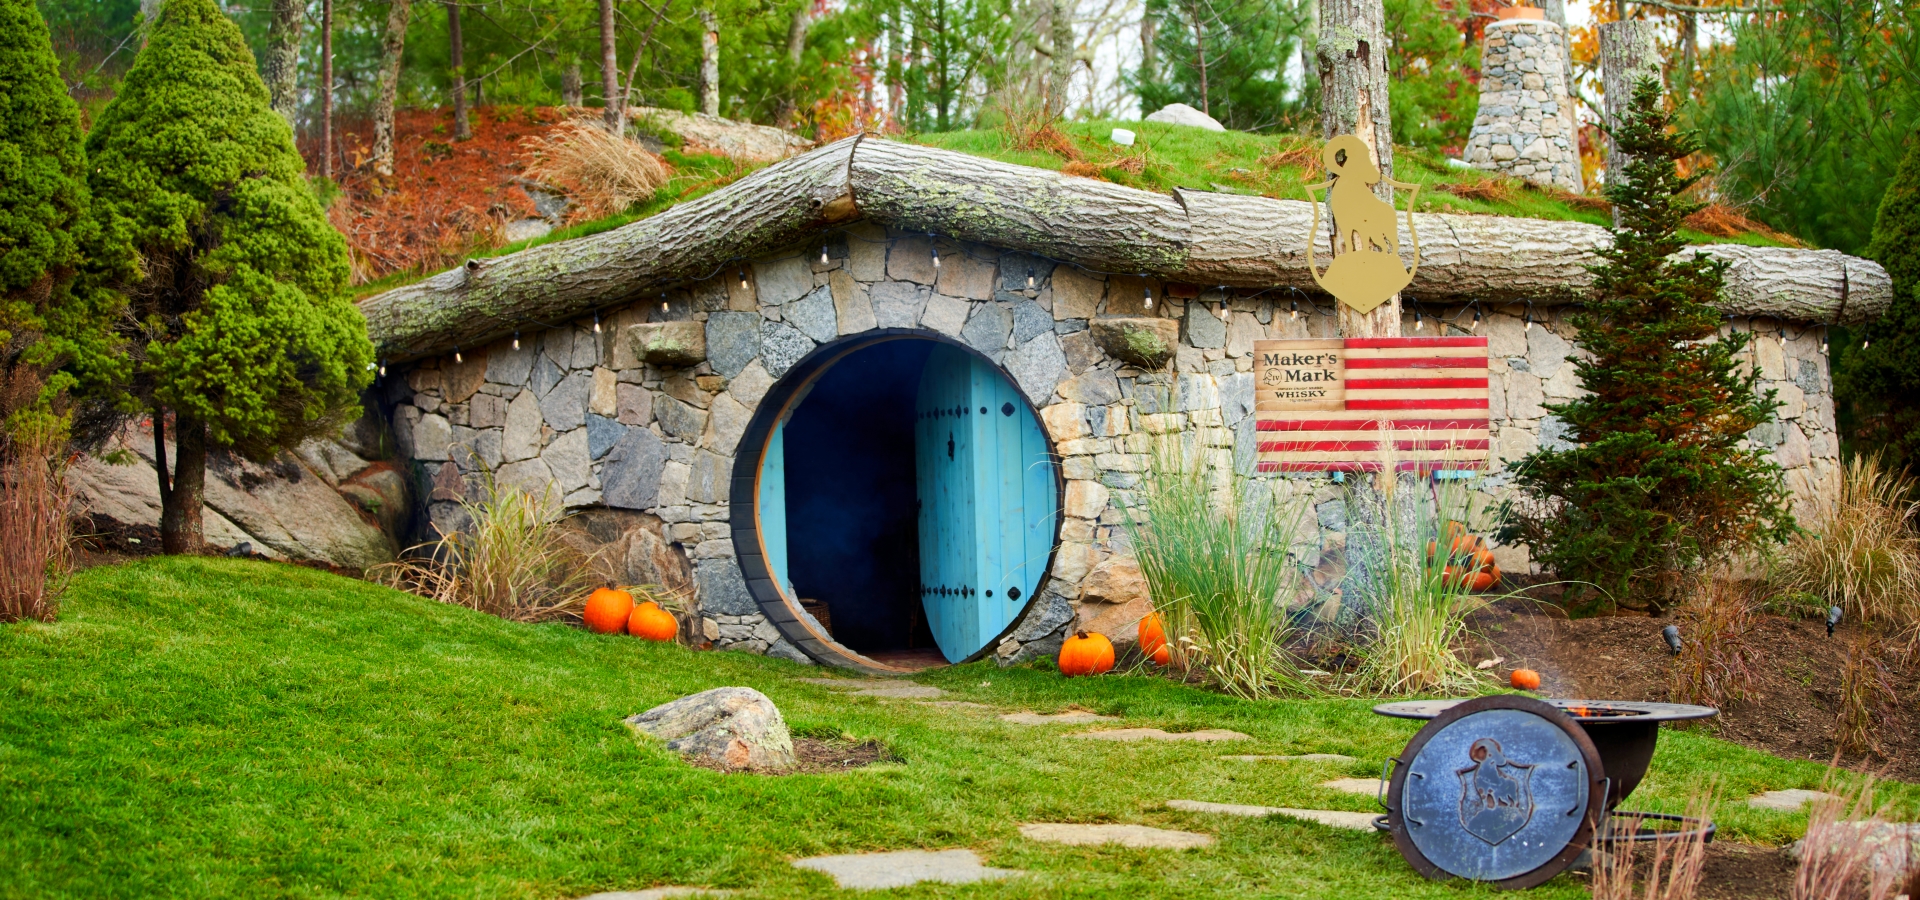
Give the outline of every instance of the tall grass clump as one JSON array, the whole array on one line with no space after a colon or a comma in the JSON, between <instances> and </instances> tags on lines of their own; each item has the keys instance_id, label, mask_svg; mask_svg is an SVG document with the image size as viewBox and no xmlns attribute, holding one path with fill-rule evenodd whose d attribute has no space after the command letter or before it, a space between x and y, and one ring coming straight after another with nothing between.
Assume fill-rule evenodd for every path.
<instances>
[{"instance_id":1,"label":"tall grass clump","mask_svg":"<svg viewBox=\"0 0 1920 900\"><path fill-rule=\"evenodd\" d=\"M1350 478L1345 496L1348 508L1347 573L1341 601L1357 606L1365 621L1359 680L1365 689L1391 695L1432 693L1466 689L1479 677L1469 662L1454 650L1467 635L1467 619L1488 601L1472 592L1464 579L1446 570L1465 568L1453 549L1467 524L1486 517L1467 482L1400 476ZM1389 458L1385 469L1393 472L1397 463Z\"/></svg>"},{"instance_id":2,"label":"tall grass clump","mask_svg":"<svg viewBox=\"0 0 1920 900\"><path fill-rule=\"evenodd\" d=\"M1666 837L1653 842L1653 852L1644 874L1640 873L1640 842L1622 840L1594 850L1590 885L1594 900L1693 900L1703 880L1707 841L1705 830L1697 829L1686 837ZM1714 803L1714 791L1710 787L1691 792L1687 800L1687 816L1703 821L1711 819ZM1630 813L1624 813L1608 823L1607 829L1618 835L1630 835L1639 831L1643 820Z\"/></svg>"},{"instance_id":3,"label":"tall grass clump","mask_svg":"<svg viewBox=\"0 0 1920 900\"><path fill-rule=\"evenodd\" d=\"M1682 648L1673 661L1669 679L1669 698L1675 702L1720 707L1745 698L1759 667L1759 648L1749 639L1757 620L1757 602L1746 589L1726 579L1707 577L1680 613L1684 620Z\"/></svg>"},{"instance_id":4,"label":"tall grass clump","mask_svg":"<svg viewBox=\"0 0 1920 900\"><path fill-rule=\"evenodd\" d=\"M472 523L471 529L444 534L439 539L410 549L407 558L381 566L368 573L377 581L422 596L517 621L536 621L569 616L597 582L595 560L567 542L561 522L561 505L550 490L538 495L516 486L501 484L491 472L483 471L480 500L461 499L460 506Z\"/></svg>"},{"instance_id":5,"label":"tall grass clump","mask_svg":"<svg viewBox=\"0 0 1920 900\"><path fill-rule=\"evenodd\" d=\"M1887 809L1873 805L1873 780L1870 776L1856 788L1836 788L1831 782L1822 789L1838 797L1813 803L1805 836L1798 845L1799 862L1790 894L1791 900L1889 900L1916 887L1901 875L1909 870L1910 840L1865 841L1871 832L1888 827Z\"/></svg>"},{"instance_id":6,"label":"tall grass clump","mask_svg":"<svg viewBox=\"0 0 1920 900\"><path fill-rule=\"evenodd\" d=\"M1842 670L1840 695L1834 718L1834 736L1836 749L1842 753L1884 755L1878 736L1898 701L1894 683L1894 673L1885 660L1886 645L1879 635L1869 630L1858 635L1850 644Z\"/></svg>"},{"instance_id":7,"label":"tall grass clump","mask_svg":"<svg viewBox=\"0 0 1920 900\"><path fill-rule=\"evenodd\" d=\"M1312 691L1287 645L1292 637L1284 604L1299 589L1303 577L1288 555L1305 506L1279 498L1272 483L1235 473L1230 451L1186 445L1193 437L1177 433L1161 437L1151 456L1150 471L1128 506L1128 533L1155 608L1165 625L1175 664L1198 669L1225 692L1247 699Z\"/></svg>"},{"instance_id":8,"label":"tall grass clump","mask_svg":"<svg viewBox=\"0 0 1920 900\"><path fill-rule=\"evenodd\" d=\"M1920 518L1920 492L1916 492L1914 479L1887 469L1875 455L1855 456L1814 499L1814 512L1802 533L1793 537L1781 551L1776 568L1777 585L1785 591L1811 593L1859 618L1905 628L1920 625L1920 536L1914 529Z\"/></svg>"},{"instance_id":9,"label":"tall grass clump","mask_svg":"<svg viewBox=\"0 0 1920 900\"><path fill-rule=\"evenodd\" d=\"M667 163L637 142L611 132L595 121L576 120L525 142L534 159L524 173L527 178L550 184L565 191L576 206L575 220L597 219L625 212L631 205L651 198L669 180L670 170Z\"/></svg>"},{"instance_id":10,"label":"tall grass clump","mask_svg":"<svg viewBox=\"0 0 1920 900\"><path fill-rule=\"evenodd\" d=\"M74 566L68 519L73 495L65 479L63 460L59 458L62 444L17 437L0 439L0 622L27 620L51 621L58 614L58 605Z\"/></svg>"}]
</instances>

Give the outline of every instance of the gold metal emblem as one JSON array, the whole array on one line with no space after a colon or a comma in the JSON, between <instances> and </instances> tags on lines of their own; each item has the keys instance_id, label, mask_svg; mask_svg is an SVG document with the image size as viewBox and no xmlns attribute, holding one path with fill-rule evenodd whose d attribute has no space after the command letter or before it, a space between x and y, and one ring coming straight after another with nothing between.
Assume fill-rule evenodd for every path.
<instances>
[{"instance_id":1,"label":"gold metal emblem","mask_svg":"<svg viewBox=\"0 0 1920 900\"><path fill-rule=\"evenodd\" d=\"M1385 178L1374 163L1366 145L1355 135L1340 135L1325 143L1322 158L1330 179L1306 187L1315 212L1308 247L1309 269L1320 287L1361 314L1368 313L1410 284L1418 267L1419 245L1412 214L1420 185ZM1406 223L1412 243L1413 266L1402 265L1394 204L1376 197L1372 188L1384 180L1388 185L1412 191L1407 200ZM1319 238L1321 201L1313 192L1325 188L1334 229L1331 263L1322 274L1315 259L1314 244Z\"/></svg>"}]
</instances>

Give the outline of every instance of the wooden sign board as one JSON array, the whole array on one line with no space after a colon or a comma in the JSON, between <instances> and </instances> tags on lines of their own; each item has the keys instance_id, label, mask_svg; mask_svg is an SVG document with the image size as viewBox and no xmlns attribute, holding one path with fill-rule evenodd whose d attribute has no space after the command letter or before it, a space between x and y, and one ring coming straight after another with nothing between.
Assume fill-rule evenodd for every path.
<instances>
[{"instance_id":1,"label":"wooden sign board","mask_svg":"<svg viewBox=\"0 0 1920 900\"><path fill-rule=\"evenodd\" d=\"M1490 436L1487 338L1481 337L1439 337L1261 341L1255 343L1256 415L1259 444L1258 469L1263 472L1380 471L1386 468L1420 472L1483 469L1489 456ZM1308 361L1329 355L1338 359L1317 367ZM1318 395L1309 377L1328 387Z\"/></svg>"}]
</instances>

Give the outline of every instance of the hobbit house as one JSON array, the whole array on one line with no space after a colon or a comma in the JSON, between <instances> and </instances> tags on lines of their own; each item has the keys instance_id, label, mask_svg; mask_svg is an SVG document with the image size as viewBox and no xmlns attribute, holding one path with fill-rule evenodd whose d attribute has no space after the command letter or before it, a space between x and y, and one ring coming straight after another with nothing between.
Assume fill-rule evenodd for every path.
<instances>
[{"instance_id":1,"label":"hobbit house","mask_svg":"<svg viewBox=\"0 0 1920 900\"><path fill-rule=\"evenodd\" d=\"M1256 469L1254 341L1334 336L1333 308L1307 272L1307 203L1184 190L1165 195L876 138L850 138L761 170L721 190L612 231L483 260L362 301L385 373L370 394L411 477L413 539L464 526L458 499L475 497L484 474L561 500L580 539L604 549L626 580L689 588L695 639L730 648L878 672L987 656L1009 663L1053 652L1069 629L1091 627L1123 639L1146 609L1143 584L1124 547L1123 508L1145 473L1152 436L1180 430L1244 472ZM1405 335L1483 335L1489 352L1485 492L1505 491L1504 463L1566 436L1544 406L1577 393L1564 308L1552 303L1587 284L1605 230L1577 222L1418 214L1420 266L1406 296ZM1751 362L1784 407L1748 439L1773 451L1797 497L1807 498L1838 464L1825 326L1878 316L1891 294L1878 265L1831 251L1716 245L1697 249L1728 262L1725 327L1755 332ZM1337 485L1323 472L1271 474L1283 491L1311 503L1301 563L1340 549L1345 523ZM1525 546L1495 551L1504 570L1530 571Z\"/></svg>"}]
</instances>

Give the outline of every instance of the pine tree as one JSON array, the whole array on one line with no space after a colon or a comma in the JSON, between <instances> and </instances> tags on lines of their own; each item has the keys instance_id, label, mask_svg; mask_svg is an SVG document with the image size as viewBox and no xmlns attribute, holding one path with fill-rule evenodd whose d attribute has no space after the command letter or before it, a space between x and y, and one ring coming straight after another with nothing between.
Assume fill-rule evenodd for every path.
<instances>
[{"instance_id":1,"label":"pine tree","mask_svg":"<svg viewBox=\"0 0 1920 900\"><path fill-rule=\"evenodd\" d=\"M1884 265L1892 281L1894 300L1886 315L1860 329L1865 348L1851 350L1843 364L1838 386L1840 395L1850 400L1861 424L1858 436L1862 448L1880 451L1885 461L1897 468L1920 469L1920 134L1910 139L1905 159L1881 201L1867 255Z\"/></svg>"},{"instance_id":2,"label":"pine tree","mask_svg":"<svg viewBox=\"0 0 1920 900\"><path fill-rule=\"evenodd\" d=\"M1657 612L1674 602L1689 575L1764 541L1782 541L1793 529L1780 469L1757 450L1740 447L1745 433L1770 419L1778 405L1772 392L1757 392L1757 372L1742 372L1738 356L1750 340L1747 334L1718 335L1722 316L1713 306L1722 286L1725 265L1695 253L1691 259L1670 259L1685 246L1677 234L1684 218L1699 207L1681 196L1700 176L1679 176L1676 162L1697 149L1692 135L1672 133L1657 82L1644 79L1635 89L1629 115L1616 139L1631 159L1622 182L1605 189L1621 216L1583 309L1569 318L1591 360L1570 359L1588 395L1547 409L1568 424L1575 447L1539 450L1510 467L1527 502L1508 511L1508 536L1526 541L1540 561L1564 579L1591 585L1616 603Z\"/></svg>"},{"instance_id":3,"label":"pine tree","mask_svg":"<svg viewBox=\"0 0 1920 900\"><path fill-rule=\"evenodd\" d=\"M349 272L345 241L329 224L307 181L289 126L269 105L268 93L239 29L208 0L167 0L148 42L87 139L95 208L108 234L138 253L138 272L123 275L118 286L131 305L124 336L134 345L131 376L122 386L127 400L153 413L157 445L170 424L177 449L171 466L161 458L162 542L167 553L196 552L204 546L200 523L207 449L219 445L258 460L358 413L357 392L369 382L372 353L362 318L345 294Z\"/></svg>"},{"instance_id":4,"label":"pine tree","mask_svg":"<svg viewBox=\"0 0 1920 900\"><path fill-rule=\"evenodd\" d=\"M0 0L0 420L0 436L22 438L43 449L65 438L64 393L76 383L73 373L55 371L64 362L97 363L103 335L100 316L75 288L86 245L98 234L91 219L79 112L60 77L47 26L33 0Z\"/></svg>"}]
</instances>

